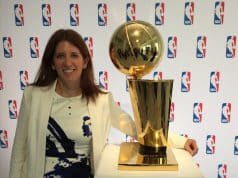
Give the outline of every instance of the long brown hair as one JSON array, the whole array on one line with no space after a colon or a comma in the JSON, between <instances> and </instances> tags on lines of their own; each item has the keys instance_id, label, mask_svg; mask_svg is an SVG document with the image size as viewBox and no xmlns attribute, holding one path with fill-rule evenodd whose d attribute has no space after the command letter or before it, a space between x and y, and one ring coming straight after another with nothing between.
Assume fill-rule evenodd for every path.
<instances>
[{"instance_id":1,"label":"long brown hair","mask_svg":"<svg viewBox=\"0 0 238 178\"><path fill-rule=\"evenodd\" d=\"M55 70L52 69L53 61L54 56L56 47L60 42L65 41L69 42L70 43L79 49L84 59L88 59L87 67L82 71L81 77L80 86L82 90L82 97L86 97L87 101L91 100L95 102L96 98L97 97L99 93L104 93L95 83L93 68L92 61L88 48L85 43L81 35L75 31L71 29L60 29L56 31L55 31L49 39L46 45L39 70L34 81L33 86L38 86L42 87L44 86L48 86L54 83L54 82L57 78L57 74Z\"/></svg>"}]
</instances>

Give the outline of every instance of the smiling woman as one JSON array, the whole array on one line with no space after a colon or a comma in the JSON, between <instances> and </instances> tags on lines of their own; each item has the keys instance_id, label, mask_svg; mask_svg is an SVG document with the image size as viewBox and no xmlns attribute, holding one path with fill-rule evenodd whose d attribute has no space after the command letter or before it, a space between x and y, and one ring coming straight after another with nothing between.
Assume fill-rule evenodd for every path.
<instances>
[{"instance_id":1,"label":"smiling woman","mask_svg":"<svg viewBox=\"0 0 238 178\"><path fill-rule=\"evenodd\" d=\"M42 62L34 83L31 85L36 86L47 86L53 84L57 78L56 90L61 90L61 92L73 92L71 93L64 93L68 97L77 95L81 93L83 97L86 97L88 102L91 98L94 102L97 95L102 92L94 82L94 75L92 62L90 54L86 45L81 35L75 31L70 29L59 29L52 35L47 44L43 55ZM72 91L64 90L68 88L74 89Z\"/></svg>"},{"instance_id":2,"label":"smiling woman","mask_svg":"<svg viewBox=\"0 0 238 178\"><path fill-rule=\"evenodd\" d=\"M81 94L81 89L80 85L81 77L82 72L87 66L88 59L84 59L79 49L70 43L66 41L62 41L57 45L52 66L53 70L56 70L58 77L56 88L56 92L65 97L71 97L76 96Z\"/></svg>"},{"instance_id":3,"label":"smiling woman","mask_svg":"<svg viewBox=\"0 0 238 178\"><path fill-rule=\"evenodd\" d=\"M91 178L97 170L101 153L105 147L111 126L112 126L129 136L136 137L136 128L133 119L125 112L124 112L114 100L111 93L103 91L94 82L94 78L92 60L86 44L80 34L73 30L69 29L59 29L50 38L47 44L43 55L42 62L34 83L26 87L23 94L11 158L10 178L57 178L55 177L70 178L80 177L87 178ZM177 136L174 143L189 151L197 151L197 146L195 141L183 137Z\"/></svg>"}]
</instances>

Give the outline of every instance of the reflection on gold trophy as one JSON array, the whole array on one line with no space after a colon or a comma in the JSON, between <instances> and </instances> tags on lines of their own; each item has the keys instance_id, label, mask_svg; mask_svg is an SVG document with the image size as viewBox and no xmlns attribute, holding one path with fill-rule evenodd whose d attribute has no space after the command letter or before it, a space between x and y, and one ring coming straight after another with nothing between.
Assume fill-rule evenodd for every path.
<instances>
[{"instance_id":1,"label":"reflection on gold trophy","mask_svg":"<svg viewBox=\"0 0 238 178\"><path fill-rule=\"evenodd\" d=\"M137 130L138 142L130 143L121 143L118 168L122 170L178 170L178 165L176 159L175 159L171 150L168 145L168 137L169 121L170 107L172 95L173 80L146 80L141 78L150 72L159 64L163 51L163 41L161 36L154 26L144 21L131 21L123 24L116 29L111 39L109 49L110 57L115 67L123 73L127 75L130 95Z\"/></svg>"}]
</instances>

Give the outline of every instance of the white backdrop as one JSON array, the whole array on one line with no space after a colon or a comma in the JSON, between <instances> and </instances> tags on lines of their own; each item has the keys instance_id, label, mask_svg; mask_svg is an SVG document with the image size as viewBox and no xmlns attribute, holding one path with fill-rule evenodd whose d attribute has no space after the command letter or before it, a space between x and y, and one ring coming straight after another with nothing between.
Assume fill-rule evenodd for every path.
<instances>
[{"instance_id":1,"label":"white backdrop","mask_svg":"<svg viewBox=\"0 0 238 178\"><path fill-rule=\"evenodd\" d=\"M173 97L171 107L170 130L182 135L195 138L199 146L199 152L194 158L206 178L238 178L237 168L238 164L238 103L237 97L238 85L237 80L238 72L237 45L238 25L237 21L238 13L238 1L234 0L224 1L217 0L201 1L197 0L191 1L156 0L112 1L106 0L98 2L97 0L65 1L52 1L48 0L36 1L25 0L17 1L10 1L0 0L0 36L1 40L0 61L0 160L0 178L8 178L10 156L21 99L25 85L32 82L38 69L46 42L54 30L61 28L71 28L82 34L92 53L95 70L95 76L99 84L113 93L116 101L120 103L121 107L132 114L130 100L126 84L126 77L115 68L109 58L108 48L111 35L118 26L129 20L144 20L154 25L160 32L164 41L165 51L160 65L144 78L157 79L174 79ZM113 129L108 142L118 143L131 139Z\"/></svg>"}]
</instances>

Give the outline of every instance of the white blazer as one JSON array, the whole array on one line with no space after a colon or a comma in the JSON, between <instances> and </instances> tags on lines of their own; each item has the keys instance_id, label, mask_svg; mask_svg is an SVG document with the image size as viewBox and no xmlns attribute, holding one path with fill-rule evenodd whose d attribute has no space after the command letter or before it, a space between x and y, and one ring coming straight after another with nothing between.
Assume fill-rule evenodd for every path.
<instances>
[{"instance_id":1,"label":"white blazer","mask_svg":"<svg viewBox=\"0 0 238 178\"><path fill-rule=\"evenodd\" d=\"M54 84L48 87L39 87L29 86L25 88L22 99L21 104L12 151L10 167L10 178L42 178L44 174L45 162L46 136L47 127L53 99L53 93L55 89L56 83L55 81ZM105 146L111 126L116 127L124 133L131 136L136 136L136 130L134 122L129 115L122 110L114 101L111 93L100 94L95 103L89 101L88 108L91 121L92 132L93 158L93 169L96 173L101 153ZM173 146L179 148L183 148L187 138L170 133L169 136Z\"/></svg>"}]
</instances>

